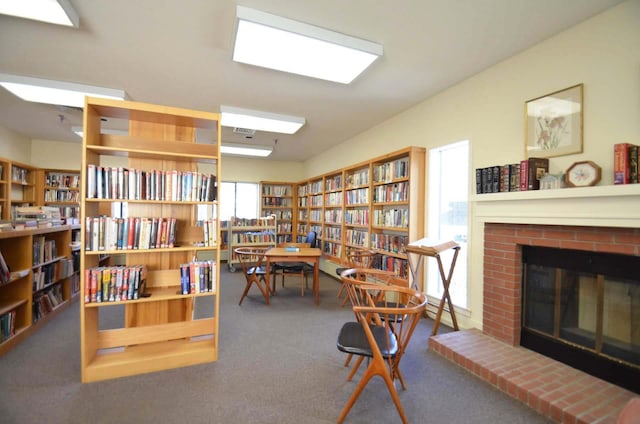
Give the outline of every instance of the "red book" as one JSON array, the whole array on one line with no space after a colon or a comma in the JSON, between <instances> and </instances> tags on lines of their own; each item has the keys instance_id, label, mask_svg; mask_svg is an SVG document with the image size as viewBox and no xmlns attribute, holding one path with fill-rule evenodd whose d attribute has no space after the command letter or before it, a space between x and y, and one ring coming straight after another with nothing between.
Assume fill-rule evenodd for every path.
<instances>
[{"instance_id":1,"label":"red book","mask_svg":"<svg viewBox=\"0 0 640 424\"><path fill-rule=\"evenodd\" d=\"M84 282L84 287L85 291L84 296L84 302L89 304L92 300L91 299L91 270L92 269L89 268L85 269Z\"/></svg>"},{"instance_id":2,"label":"red book","mask_svg":"<svg viewBox=\"0 0 640 424\"><path fill-rule=\"evenodd\" d=\"M629 151L630 143L619 143L614 145L614 184L629 184L630 180L630 170Z\"/></svg>"},{"instance_id":3,"label":"red book","mask_svg":"<svg viewBox=\"0 0 640 424\"><path fill-rule=\"evenodd\" d=\"M135 231L135 221L133 217L129 217L131 218L128 218L128 224L127 229L128 227L127 236L127 249L130 249L129 250L133 248Z\"/></svg>"},{"instance_id":4,"label":"red book","mask_svg":"<svg viewBox=\"0 0 640 424\"><path fill-rule=\"evenodd\" d=\"M527 191L528 189L528 161L523 159L520 163L520 179L519 190L522 191Z\"/></svg>"}]
</instances>

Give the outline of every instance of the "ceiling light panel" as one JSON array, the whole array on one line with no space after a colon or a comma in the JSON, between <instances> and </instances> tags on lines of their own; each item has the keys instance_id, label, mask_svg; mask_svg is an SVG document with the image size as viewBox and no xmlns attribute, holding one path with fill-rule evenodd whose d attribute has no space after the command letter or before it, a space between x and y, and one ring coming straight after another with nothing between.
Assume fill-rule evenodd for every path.
<instances>
[{"instance_id":1,"label":"ceiling light panel","mask_svg":"<svg viewBox=\"0 0 640 424\"><path fill-rule=\"evenodd\" d=\"M227 106L220 106L221 116L221 125L228 127L236 127L271 132L290 134L296 133L305 123L305 118L259 111Z\"/></svg>"},{"instance_id":2,"label":"ceiling light panel","mask_svg":"<svg viewBox=\"0 0 640 424\"><path fill-rule=\"evenodd\" d=\"M258 146L250 146L231 144L226 144L226 143L221 146L221 153L228 155L246 156L261 157L267 157L272 153L273 149L272 147Z\"/></svg>"},{"instance_id":3,"label":"ceiling light panel","mask_svg":"<svg viewBox=\"0 0 640 424\"><path fill-rule=\"evenodd\" d=\"M24 100L33 102L60 105L80 108L84 107L85 96L124 100L127 94L122 90L112 89L94 86L65 82L20 76L7 74L0 74L0 85L17 96Z\"/></svg>"},{"instance_id":4,"label":"ceiling light panel","mask_svg":"<svg viewBox=\"0 0 640 424\"><path fill-rule=\"evenodd\" d=\"M347 84L352 81L384 53L381 45L314 26L241 6L237 6L238 22L233 57L235 61L296 74Z\"/></svg>"},{"instance_id":5,"label":"ceiling light panel","mask_svg":"<svg viewBox=\"0 0 640 424\"><path fill-rule=\"evenodd\" d=\"M79 17L71 5L68 0L0 0L0 14L4 14L28 19L41 21L61 25L75 27L79 27Z\"/></svg>"}]
</instances>

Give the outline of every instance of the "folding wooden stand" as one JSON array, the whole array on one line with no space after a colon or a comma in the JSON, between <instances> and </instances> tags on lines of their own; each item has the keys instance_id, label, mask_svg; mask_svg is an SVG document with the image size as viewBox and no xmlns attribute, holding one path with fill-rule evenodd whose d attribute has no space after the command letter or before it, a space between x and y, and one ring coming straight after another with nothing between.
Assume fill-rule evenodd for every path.
<instances>
[{"instance_id":1,"label":"folding wooden stand","mask_svg":"<svg viewBox=\"0 0 640 424\"><path fill-rule=\"evenodd\" d=\"M437 334L441 318L444 308L446 299L448 304L454 330L459 330L452 301L449 292L449 288L460 247L455 241L445 241L423 238L407 245L406 250L414 288L421 290L425 288L423 284L422 288L417 283L422 276L421 270L423 258L426 256L436 258L443 284L444 292L438 307L433 327L432 336ZM441 253L454 248L453 256L448 275L445 275L445 271L442 262ZM416 258L414 263L411 255Z\"/></svg>"}]
</instances>

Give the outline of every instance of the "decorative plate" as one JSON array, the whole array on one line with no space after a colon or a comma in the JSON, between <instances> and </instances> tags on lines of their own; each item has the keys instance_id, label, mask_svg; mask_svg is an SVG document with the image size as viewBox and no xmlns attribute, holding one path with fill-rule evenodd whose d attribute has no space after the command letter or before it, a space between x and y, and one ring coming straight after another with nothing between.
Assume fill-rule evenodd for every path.
<instances>
[{"instance_id":1,"label":"decorative plate","mask_svg":"<svg viewBox=\"0 0 640 424\"><path fill-rule=\"evenodd\" d=\"M591 161L581 161L573 163L567 170L565 176L566 184L570 187L577 187L592 186L598 183L601 178L601 167Z\"/></svg>"}]
</instances>

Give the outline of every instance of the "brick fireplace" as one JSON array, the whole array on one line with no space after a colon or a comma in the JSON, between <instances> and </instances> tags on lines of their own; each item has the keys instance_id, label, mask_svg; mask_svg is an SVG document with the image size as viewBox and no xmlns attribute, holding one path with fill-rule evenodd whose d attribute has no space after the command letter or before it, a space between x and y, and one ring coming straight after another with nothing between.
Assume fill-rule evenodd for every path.
<instances>
[{"instance_id":1,"label":"brick fireplace","mask_svg":"<svg viewBox=\"0 0 640 424\"><path fill-rule=\"evenodd\" d=\"M521 315L521 280L522 274L521 251L523 245L572 249L596 252L617 253L640 256L640 228L624 228L520 224L486 223L484 231L484 247L483 332L504 342L516 346L520 344Z\"/></svg>"},{"instance_id":2,"label":"brick fireplace","mask_svg":"<svg viewBox=\"0 0 640 424\"><path fill-rule=\"evenodd\" d=\"M481 329L475 328L433 336L429 342L431 350L445 357L492 385L558 423L614 423L618 413L630 399L639 395L520 346L522 277L522 246L536 246L622 254L640 256L640 185L626 185L477 195L472 201L473 221L470 242L471 263L470 284L483 288L470 298L472 311L482 311ZM472 319L474 326L479 327L480 322Z\"/></svg>"}]
</instances>

